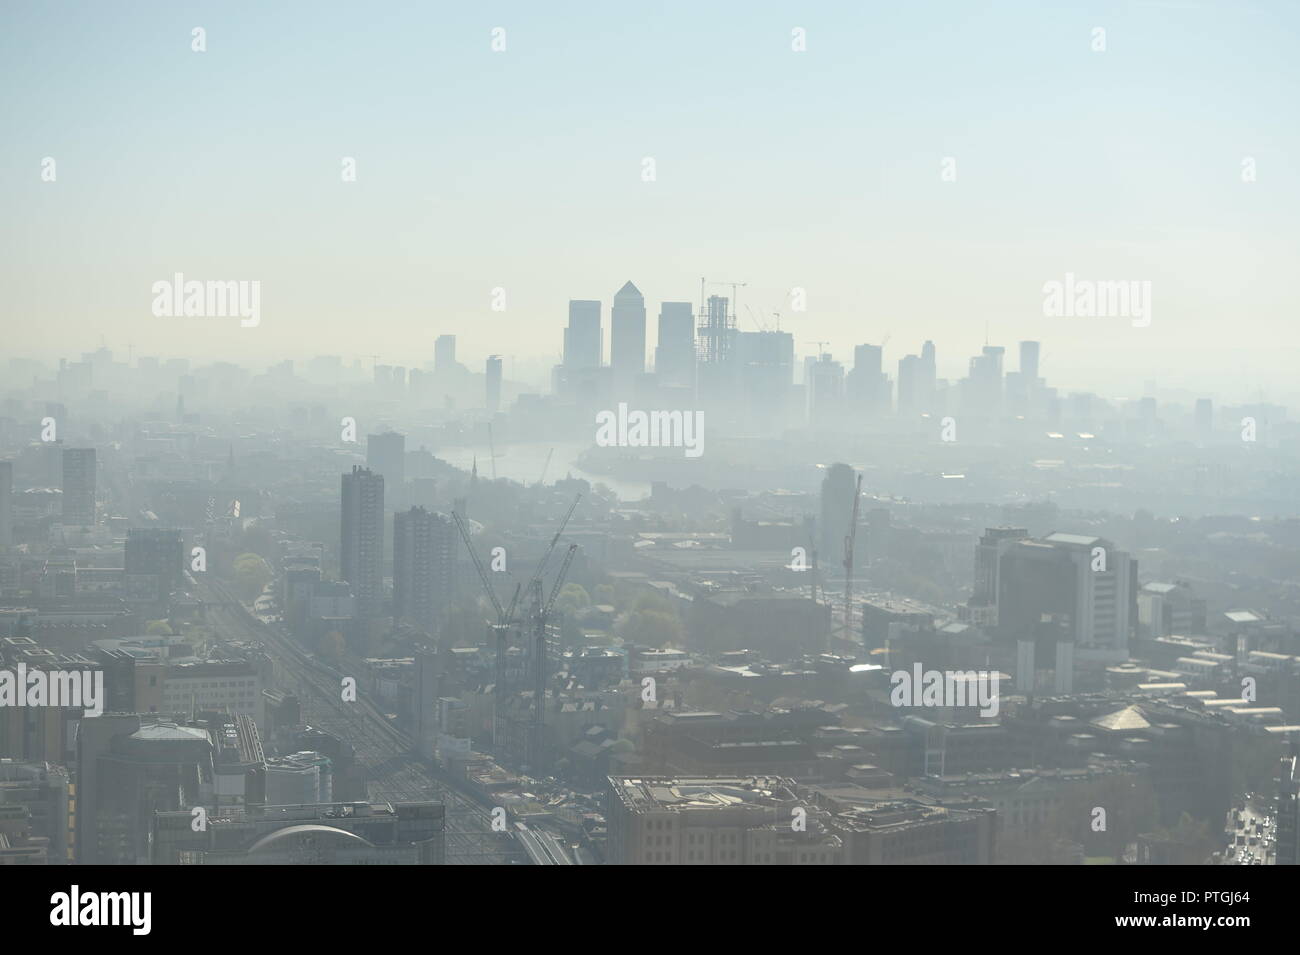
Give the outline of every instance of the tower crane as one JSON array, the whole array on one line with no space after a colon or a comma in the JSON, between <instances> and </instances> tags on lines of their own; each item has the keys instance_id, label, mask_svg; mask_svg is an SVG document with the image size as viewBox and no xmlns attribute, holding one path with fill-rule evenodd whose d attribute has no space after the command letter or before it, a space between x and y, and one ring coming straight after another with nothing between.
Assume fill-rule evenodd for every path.
<instances>
[{"instance_id":1,"label":"tower crane","mask_svg":"<svg viewBox=\"0 0 1300 955\"><path fill-rule=\"evenodd\" d=\"M509 605L504 608L497 597L487 572L473 547L468 530L459 513L453 511L453 517L490 602L497 615L497 623L491 628L496 650L496 663L493 728L493 740L494 748L502 742L500 734L501 721L506 696L507 654L510 631L515 628L517 611L523 585L517 584ZM545 568L582 497L580 492L571 504L527 586L533 598L535 632L542 635L531 661L534 686L544 688L545 620L558 593L558 581L549 601L544 604L541 598ZM560 581L566 573L577 545L573 544L561 570ZM535 702L534 727L542 722L542 713ZM537 735L540 747L540 731L534 731Z\"/></svg>"},{"instance_id":2,"label":"tower crane","mask_svg":"<svg viewBox=\"0 0 1300 955\"><path fill-rule=\"evenodd\" d=\"M496 659L493 722L492 730L494 747L500 742L498 737L500 716L505 697L506 660L508 635L520 593L521 586L517 585L508 612L500 603L487 573L472 544L469 533L459 513L453 510L452 515L489 600L497 615L497 623L490 628L495 643Z\"/></svg>"},{"instance_id":3,"label":"tower crane","mask_svg":"<svg viewBox=\"0 0 1300 955\"><path fill-rule=\"evenodd\" d=\"M543 582L539 576L535 581L534 594L535 601L533 666L533 715L529 743L528 763L536 772L541 768L544 752L544 726L546 674L546 653L547 649L546 630L550 615L579 546L574 542L569 547L554 582L548 598L542 604Z\"/></svg>"}]
</instances>

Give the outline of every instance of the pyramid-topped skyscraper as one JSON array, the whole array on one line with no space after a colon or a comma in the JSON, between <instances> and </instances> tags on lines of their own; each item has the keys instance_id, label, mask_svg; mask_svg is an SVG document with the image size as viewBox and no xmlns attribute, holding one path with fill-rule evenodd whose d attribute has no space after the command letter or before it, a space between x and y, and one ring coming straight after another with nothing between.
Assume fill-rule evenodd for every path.
<instances>
[{"instance_id":1,"label":"pyramid-topped skyscraper","mask_svg":"<svg viewBox=\"0 0 1300 955\"><path fill-rule=\"evenodd\" d=\"M631 397L637 376L645 372L646 336L646 310L643 296L632 282L628 281L616 294L613 301L611 324L611 364L615 399L625 399Z\"/></svg>"}]
</instances>

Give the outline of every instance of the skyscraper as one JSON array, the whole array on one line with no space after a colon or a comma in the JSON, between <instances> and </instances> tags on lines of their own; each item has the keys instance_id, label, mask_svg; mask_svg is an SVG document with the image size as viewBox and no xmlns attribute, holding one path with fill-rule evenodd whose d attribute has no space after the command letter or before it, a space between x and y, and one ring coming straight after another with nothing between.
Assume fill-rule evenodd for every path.
<instances>
[{"instance_id":1,"label":"skyscraper","mask_svg":"<svg viewBox=\"0 0 1300 955\"><path fill-rule=\"evenodd\" d=\"M601 302L592 300L570 300L568 324L564 334L564 345L563 366L570 370L587 370L601 367L602 358Z\"/></svg>"},{"instance_id":2,"label":"skyscraper","mask_svg":"<svg viewBox=\"0 0 1300 955\"><path fill-rule=\"evenodd\" d=\"M131 528L125 545L124 562L124 572L128 577L151 576L157 580L155 592L158 600L166 600L171 593L181 588L184 568L184 546L181 532L173 529Z\"/></svg>"},{"instance_id":3,"label":"skyscraper","mask_svg":"<svg viewBox=\"0 0 1300 955\"><path fill-rule=\"evenodd\" d=\"M63 449L62 472L62 521L66 525L90 528L94 526L96 515L96 451L92 448L72 449Z\"/></svg>"},{"instance_id":4,"label":"skyscraper","mask_svg":"<svg viewBox=\"0 0 1300 955\"><path fill-rule=\"evenodd\" d=\"M975 556L972 594L967 603L967 615L973 623L983 626L997 625L998 578L1001 557L1011 542L1029 537L1027 529L1003 526L986 528L976 547Z\"/></svg>"},{"instance_id":5,"label":"skyscraper","mask_svg":"<svg viewBox=\"0 0 1300 955\"><path fill-rule=\"evenodd\" d=\"M1039 370L1040 342L1026 340L1019 343L1020 354L1019 361L1019 371L1031 385L1038 379Z\"/></svg>"},{"instance_id":6,"label":"skyscraper","mask_svg":"<svg viewBox=\"0 0 1300 955\"><path fill-rule=\"evenodd\" d=\"M611 316L611 364L616 398L630 396L637 377L645 372L646 334L646 313L643 296L633 283L628 280L615 296Z\"/></svg>"},{"instance_id":7,"label":"skyscraper","mask_svg":"<svg viewBox=\"0 0 1300 955\"><path fill-rule=\"evenodd\" d=\"M456 336L444 334L437 337L435 341L434 358L434 373L448 373L454 370L456 363Z\"/></svg>"},{"instance_id":8,"label":"skyscraper","mask_svg":"<svg viewBox=\"0 0 1300 955\"><path fill-rule=\"evenodd\" d=\"M446 516L430 512L421 507L413 507L409 511L396 513L394 521L394 616L432 633L453 596L457 533L452 523Z\"/></svg>"},{"instance_id":9,"label":"skyscraper","mask_svg":"<svg viewBox=\"0 0 1300 955\"><path fill-rule=\"evenodd\" d=\"M487 410L492 414L500 409L502 382L502 359L498 354L487 357L485 372L485 398Z\"/></svg>"},{"instance_id":10,"label":"skyscraper","mask_svg":"<svg viewBox=\"0 0 1300 955\"><path fill-rule=\"evenodd\" d=\"M12 461L0 461L0 553L6 552L12 545Z\"/></svg>"},{"instance_id":11,"label":"skyscraper","mask_svg":"<svg viewBox=\"0 0 1300 955\"><path fill-rule=\"evenodd\" d=\"M693 313L690 302L662 302L658 323L658 342L655 352L655 371L661 385L693 388L695 381L695 334Z\"/></svg>"},{"instance_id":12,"label":"skyscraper","mask_svg":"<svg viewBox=\"0 0 1300 955\"><path fill-rule=\"evenodd\" d=\"M715 391L706 397L735 401L738 397L745 418L754 426L766 431L776 426L782 415L789 411L794 377L794 343L791 333L778 331L738 332L732 329L729 334L729 344L724 362L708 366L706 370L729 373L731 386L725 391ZM714 385L723 380L715 378ZM701 392L705 390L701 381Z\"/></svg>"},{"instance_id":13,"label":"skyscraper","mask_svg":"<svg viewBox=\"0 0 1300 955\"><path fill-rule=\"evenodd\" d=\"M394 499L399 496L405 480L405 435L393 432L386 432L380 434L367 436L366 464L369 469L384 478Z\"/></svg>"},{"instance_id":14,"label":"skyscraper","mask_svg":"<svg viewBox=\"0 0 1300 955\"><path fill-rule=\"evenodd\" d=\"M897 411L899 415L910 415L919 414L922 409L921 393L922 373L922 359L915 355L908 355L899 360L897 378Z\"/></svg>"},{"instance_id":15,"label":"skyscraper","mask_svg":"<svg viewBox=\"0 0 1300 955\"><path fill-rule=\"evenodd\" d=\"M1129 637L1135 619L1137 562L1106 539L1055 532L1042 539L1002 541L997 578L997 616L999 628L1006 640L1033 639L1045 619L1062 620L1074 645L1078 660L1121 662L1128 658Z\"/></svg>"},{"instance_id":16,"label":"skyscraper","mask_svg":"<svg viewBox=\"0 0 1300 955\"><path fill-rule=\"evenodd\" d=\"M985 345L981 354L970 359L968 378L964 381L965 389L964 395L965 411L984 416L996 416L1001 413L1003 402L1003 356L1005 351L1003 347Z\"/></svg>"},{"instance_id":17,"label":"skyscraper","mask_svg":"<svg viewBox=\"0 0 1300 955\"><path fill-rule=\"evenodd\" d=\"M841 363L833 360L830 353L822 353L817 360L808 360L805 364L805 388L809 420L813 425L830 423L843 409L844 385L844 371Z\"/></svg>"},{"instance_id":18,"label":"skyscraper","mask_svg":"<svg viewBox=\"0 0 1300 955\"><path fill-rule=\"evenodd\" d=\"M845 388L847 397L853 409L874 412L888 410L890 396L888 378L883 372L883 347L878 345L863 344L855 347L853 370L846 375Z\"/></svg>"},{"instance_id":19,"label":"skyscraper","mask_svg":"<svg viewBox=\"0 0 1300 955\"><path fill-rule=\"evenodd\" d=\"M354 465L352 473L342 475L340 557L341 576L351 585L356 600L357 620L376 619L382 612L384 551L384 477L368 469Z\"/></svg>"},{"instance_id":20,"label":"skyscraper","mask_svg":"<svg viewBox=\"0 0 1300 955\"><path fill-rule=\"evenodd\" d=\"M856 488L856 481L853 469L845 463L836 463L829 468L822 483L820 506L821 514L819 562L833 567L838 566L844 556L844 539L848 536Z\"/></svg>"}]
</instances>

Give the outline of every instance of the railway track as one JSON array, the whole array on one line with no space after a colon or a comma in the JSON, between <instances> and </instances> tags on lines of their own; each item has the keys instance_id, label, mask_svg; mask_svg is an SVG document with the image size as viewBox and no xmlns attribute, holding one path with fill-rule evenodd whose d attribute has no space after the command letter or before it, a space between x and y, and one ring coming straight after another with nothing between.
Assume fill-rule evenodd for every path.
<instances>
[{"instance_id":1,"label":"railway track","mask_svg":"<svg viewBox=\"0 0 1300 955\"><path fill-rule=\"evenodd\" d=\"M277 665L277 672L299 698L306 721L351 743L368 780L368 798L389 802L438 800L447 808L446 864L514 864L531 862L532 856L513 833L493 832L489 809L436 778L429 763L412 754L412 739L389 723L380 711L359 692L357 702L344 702L341 693L341 674L306 651L276 625L266 624L249 611L226 583L206 581L204 587L214 599L209 602L209 621L224 634L262 645Z\"/></svg>"}]
</instances>

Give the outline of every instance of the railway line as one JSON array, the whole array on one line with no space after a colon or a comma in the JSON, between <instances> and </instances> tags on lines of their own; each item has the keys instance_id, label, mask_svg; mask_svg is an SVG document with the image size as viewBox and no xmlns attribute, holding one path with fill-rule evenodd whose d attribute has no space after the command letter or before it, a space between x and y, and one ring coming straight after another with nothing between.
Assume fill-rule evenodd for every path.
<instances>
[{"instance_id":1,"label":"railway line","mask_svg":"<svg viewBox=\"0 0 1300 955\"><path fill-rule=\"evenodd\" d=\"M276 624L265 623L249 611L227 584L208 580L199 589L208 593L208 622L228 636L262 645L277 665L278 675L299 698L305 721L350 743L367 778L368 798L390 802L438 800L446 807L446 864L515 864L531 862L532 855L513 833L492 831L490 810L436 777L429 763L412 754L412 739L391 724L370 701L359 693L356 702L343 702L341 691L342 674L302 648Z\"/></svg>"}]
</instances>

